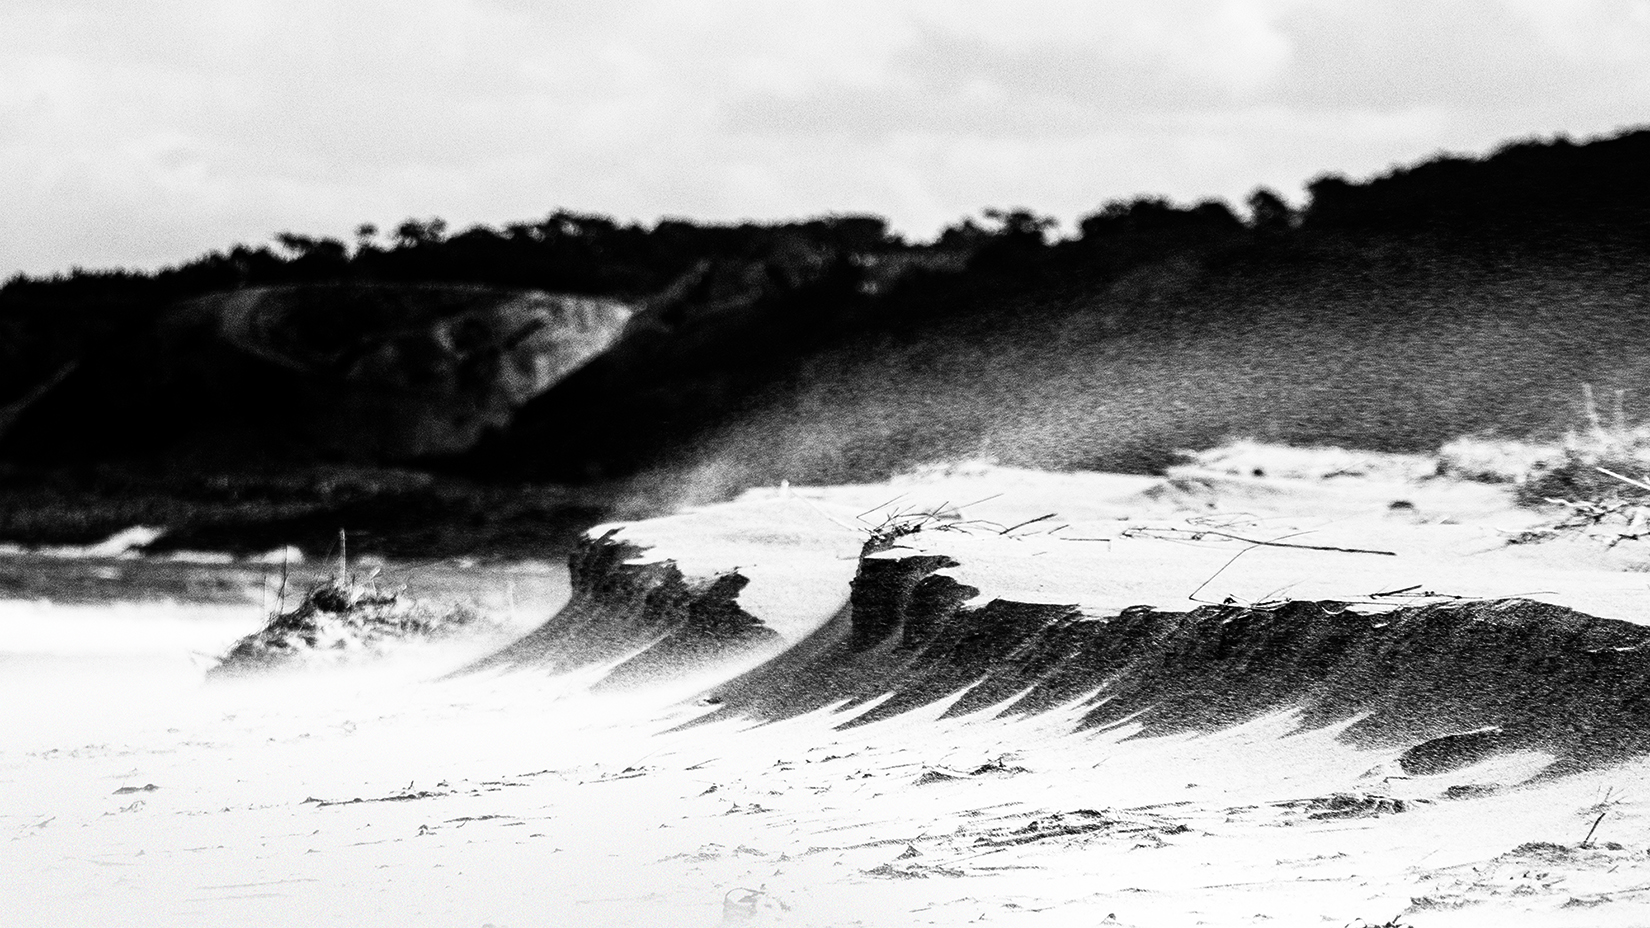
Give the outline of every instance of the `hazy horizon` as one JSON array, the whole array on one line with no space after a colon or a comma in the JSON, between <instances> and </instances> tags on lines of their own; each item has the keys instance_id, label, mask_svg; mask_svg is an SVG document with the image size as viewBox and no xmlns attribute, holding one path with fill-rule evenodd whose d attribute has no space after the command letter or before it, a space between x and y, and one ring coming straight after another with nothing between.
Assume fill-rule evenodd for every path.
<instances>
[{"instance_id":1,"label":"hazy horizon","mask_svg":"<svg viewBox=\"0 0 1650 928\"><path fill-rule=\"evenodd\" d=\"M1527 0L1460 0L1424 5L1287 0L1091 3L1051 0L1016 4L893 2L558 4L552 9L513 0L436 0L407 4L185 0L131 7L92 0L17 0L0 13L0 198L0 277L102 267L157 268L237 243L265 244L280 230L350 239L356 225L439 215L454 229L535 219L559 207L648 223L669 215L702 221L777 220L836 212L874 212L917 239L984 207L1026 207L1070 223L1109 200L1145 195L1238 202L1262 184L1298 201L1305 181L1324 172L1364 177L1443 152L1484 153L1509 140L1564 134L1583 139L1650 122L1650 0L1602 0L1558 6Z\"/></svg>"}]
</instances>

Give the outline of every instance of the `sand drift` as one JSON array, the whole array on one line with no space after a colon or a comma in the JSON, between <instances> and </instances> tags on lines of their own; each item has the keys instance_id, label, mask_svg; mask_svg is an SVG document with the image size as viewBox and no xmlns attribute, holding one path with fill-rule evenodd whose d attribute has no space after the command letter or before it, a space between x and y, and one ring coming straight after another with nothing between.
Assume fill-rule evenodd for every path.
<instances>
[{"instance_id":1,"label":"sand drift","mask_svg":"<svg viewBox=\"0 0 1650 928\"><path fill-rule=\"evenodd\" d=\"M994 600L978 607L965 606L979 592L935 571L948 562L918 555L863 562L851 606L795 649L712 691L720 712L780 719L828 707L866 707L844 725L866 724L948 699L947 716L992 710L1005 714L1037 713L1080 700L1090 707L1078 723L1082 730L1134 723L1148 736L1223 729L1288 709L1298 709L1302 729L1350 723L1341 736L1355 744L1386 747L1414 742L1400 762L1406 773L1436 773L1470 765L1499 750L1541 749L1562 759L1554 771L1616 760L1650 750L1645 698L1650 692L1650 631L1523 599L1437 604L1364 615L1336 602L1286 602L1267 607L1211 606L1188 612L1166 612L1143 606L1112 617L1092 618L1076 607Z\"/></svg>"},{"instance_id":2,"label":"sand drift","mask_svg":"<svg viewBox=\"0 0 1650 928\"><path fill-rule=\"evenodd\" d=\"M1571 537L1514 545L1546 516L1513 508L1505 488L1439 478L1399 460L1250 449L1265 459L1210 460L1162 478L954 468L875 486L767 490L679 515L595 529L571 563L571 589L522 612L509 645L448 640L363 661L204 681L181 648L215 654L260 621L258 611L12 604L0 611L5 697L28 708L0 730L0 872L15 875L6 924L772 926L1047 924L1231 924L1629 926L1650 921L1650 763L1641 720L1649 560L1633 546Z\"/></svg>"},{"instance_id":3,"label":"sand drift","mask_svg":"<svg viewBox=\"0 0 1650 928\"><path fill-rule=\"evenodd\" d=\"M691 583L673 562L638 562L643 549L616 539L616 529L584 543L570 559L573 597L552 619L515 644L471 666L472 671L496 667L532 667L560 673L618 661L599 685L610 688L698 671L780 644L780 635L738 606L737 595L750 581L735 572Z\"/></svg>"},{"instance_id":4,"label":"sand drift","mask_svg":"<svg viewBox=\"0 0 1650 928\"><path fill-rule=\"evenodd\" d=\"M843 714L839 727L864 725L944 702L944 717L1030 715L1077 706L1076 731L1131 725L1143 736L1217 731L1283 711L1295 711L1301 730L1336 726L1348 745L1402 751L1403 771L1435 775L1505 751L1540 751L1554 756L1546 775L1568 773L1650 752L1650 628L1528 598L1442 595L1294 599L1203 604L1182 611L1151 604L1094 603L1092 587L1119 538L1078 536L1067 521L1008 527L947 508L909 503L864 531L852 577L839 588L844 604L809 633L787 639L740 603L750 578L736 568L690 570L615 527L592 534L572 560L573 598L557 615L523 640L469 669L529 668L558 673L606 666L596 689L620 689L687 674L723 675L701 698L715 709L691 725L732 717L771 721L827 710ZM705 511L760 535L783 498L753 498ZM1314 557L1317 569L1346 574L1350 554L1375 550L1305 544L1289 554ZM1199 487L1239 498L1257 495L1259 484L1208 476ZM1005 571L1048 580L1032 595L999 594ZM1203 520L1179 526L1180 538L1232 539ZM818 513L817 527L840 538L844 520L805 500ZM691 513L663 540L665 551L691 531ZM1060 566L1091 574L1085 582L1060 582ZM1170 481L1139 494L1160 501ZM1151 566L1109 557L1120 570ZM1416 505L1407 501L1393 509L1407 517Z\"/></svg>"}]
</instances>

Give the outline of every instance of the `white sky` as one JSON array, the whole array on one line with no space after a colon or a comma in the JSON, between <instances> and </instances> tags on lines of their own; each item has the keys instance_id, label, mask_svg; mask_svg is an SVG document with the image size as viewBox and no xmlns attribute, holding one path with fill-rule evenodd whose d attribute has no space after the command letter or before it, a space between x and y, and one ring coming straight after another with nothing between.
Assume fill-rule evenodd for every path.
<instances>
[{"instance_id":1,"label":"white sky","mask_svg":"<svg viewBox=\"0 0 1650 928\"><path fill-rule=\"evenodd\" d=\"M282 230L350 239L355 224L440 215L455 228L539 218L558 206L650 222L664 214L716 221L870 210L918 237L987 206L1026 206L1069 222L1110 199L1146 194L1239 201L1259 183L1297 199L1306 179L1329 170L1360 177L1443 150L1481 152L1506 139L1564 132L1580 137L1650 122L1650 0L627 0L5 0L0 9L0 277L84 267L159 267L238 242L263 243Z\"/></svg>"}]
</instances>

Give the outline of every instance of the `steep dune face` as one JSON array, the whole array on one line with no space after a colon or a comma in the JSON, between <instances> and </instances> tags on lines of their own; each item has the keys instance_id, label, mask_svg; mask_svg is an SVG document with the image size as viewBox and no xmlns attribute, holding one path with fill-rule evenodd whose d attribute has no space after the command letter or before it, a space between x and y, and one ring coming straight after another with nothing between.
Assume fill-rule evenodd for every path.
<instances>
[{"instance_id":1,"label":"steep dune face","mask_svg":"<svg viewBox=\"0 0 1650 928\"><path fill-rule=\"evenodd\" d=\"M631 317L631 307L615 301L478 287L342 284L249 289L200 297L162 311L144 340L84 361L63 382L21 414L8 440L8 451L23 458L140 453L156 446L181 445L233 457L238 447L305 449L334 456L401 459L461 452L473 445L486 428L506 425L516 408L546 390L611 344ZM78 423L70 436L60 423Z\"/></svg>"},{"instance_id":2,"label":"steep dune face","mask_svg":"<svg viewBox=\"0 0 1650 928\"><path fill-rule=\"evenodd\" d=\"M848 605L838 617L791 653L712 691L722 713L781 720L830 706L859 709L846 725L866 724L951 699L947 717L985 710L1024 715L1084 701L1083 729L1138 724L1143 736L1217 730L1283 710L1298 710L1302 729L1346 724L1343 739L1387 748L1413 746L1409 763L1433 769L1492 751L1534 748L1560 757L1559 772L1650 752L1650 628L1527 600L1469 601L1363 613L1336 602L1290 601L1262 607L1222 605L1175 613L1141 605L1110 616L1091 615L1078 606L993 599L977 605L980 592L943 572L957 561L896 550L867 553Z\"/></svg>"},{"instance_id":3,"label":"steep dune face","mask_svg":"<svg viewBox=\"0 0 1650 928\"><path fill-rule=\"evenodd\" d=\"M1445 516L1431 526L1380 515L1359 523L1351 513L1405 489L1435 494L1418 498L1483 506L1482 487L1441 485L1436 477L1385 486L1373 478L1284 478L1266 484L1270 494L1242 493L1246 507L1298 506L1347 535L1408 551L1406 558L1346 547L1275 553L1271 567L1245 560L1264 590L1307 572L1339 571L1343 589L1381 590L1392 575L1437 582L1419 571L1432 562L1462 590L1471 577L1486 596L1340 600L1313 596L1174 606L1197 581L1235 561L1232 551L1130 537L1116 530L1196 508L1184 532L1237 516L1208 515L1214 503L1160 493L1185 477L1105 501L1106 477L1045 477L1044 491L1087 519L1068 534L1015 535L1009 530L1049 502L1030 498L983 519L925 519L919 530L873 531L837 588L841 607L822 623L800 624L781 607L752 607L750 577L766 577L758 544L713 570L718 558L687 548L698 525L709 549L712 534L775 532L788 490L665 519L654 533L664 546L648 550L646 522L589 538L573 562L575 597L565 609L526 639L475 667L592 672L608 687L693 674L723 673L768 654L766 662L726 678L703 695L712 709L693 724L736 718L777 721L828 710L846 729L922 711L943 717L1069 715L1078 731L1128 726L1142 736L1206 733L1289 712L1302 730L1327 729L1348 744L1401 754L1406 772L1439 772L1508 751L1537 751L1554 758L1553 775L1650 753L1650 627L1500 592L1530 588L1533 576L1520 550L1486 554L1477 534ZM975 485L904 487L901 498L980 499L985 484L1012 487L1002 472ZM811 507L891 495L891 488L862 487L824 493ZM838 561L821 547L816 568L794 557L785 566L793 578ZM1566 590L1601 586L1608 575L1578 573ZM1282 514L1250 515L1296 540ZM1132 514L1109 529L1095 517L1114 508ZM1017 492L1029 497L1039 484L1027 475ZM671 553L692 554L695 566L684 570ZM1611 599L1574 599L1610 611Z\"/></svg>"},{"instance_id":4,"label":"steep dune face","mask_svg":"<svg viewBox=\"0 0 1650 928\"><path fill-rule=\"evenodd\" d=\"M716 666L780 646L780 636L738 605L738 594L750 581L735 571L689 580L673 561L647 559L642 549L618 539L616 530L587 540L570 559L572 598L551 620L518 642L468 668L469 672L492 669L528 669L551 673L608 665L601 687L612 689Z\"/></svg>"}]
</instances>

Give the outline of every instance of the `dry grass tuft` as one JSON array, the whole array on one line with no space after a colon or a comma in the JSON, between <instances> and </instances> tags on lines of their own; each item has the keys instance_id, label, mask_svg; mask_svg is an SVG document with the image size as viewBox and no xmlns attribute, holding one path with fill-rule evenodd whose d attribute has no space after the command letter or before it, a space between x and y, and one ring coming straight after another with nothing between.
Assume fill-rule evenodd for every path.
<instances>
[{"instance_id":1,"label":"dry grass tuft","mask_svg":"<svg viewBox=\"0 0 1650 928\"><path fill-rule=\"evenodd\" d=\"M280 605L264 628L239 640L207 674L211 676L228 676L299 667L334 665L364 658L377 658L400 645L445 639L467 634L499 630L497 621L470 605L431 603L406 596L404 588L387 588L379 584L377 570L364 577L341 568L338 573L309 587L291 610Z\"/></svg>"},{"instance_id":2,"label":"dry grass tuft","mask_svg":"<svg viewBox=\"0 0 1650 928\"><path fill-rule=\"evenodd\" d=\"M1591 386L1583 386L1585 428L1570 431L1564 443L1561 458L1548 467L1530 473L1520 486L1519 499L1526 504L1582 500L1594 503L1644 499L1645 491L1605 471L1638 479L1650 466L1650 425L1629 426L1624 412L1624 391L1614 391L1611 416L1608 425L1599 412Z\"/></svg>"},{"instance_id":3,"label":"dry grass tuft","mask_svg":"<svg viewBox=\"0 0 1650 928\"><path fill-rule=\"evenodd\" d=\"M1515 497L1520 504L1531 508L1558 507L1563 515L1552 525L1515 536L1512 543L1529 543L1567 535L1589 535L1604 539L1610 544L1650 537L1650 446L1650 425L1629 425L1624 411L1624 391L1614 391L1611 415L1608 424L1599 411L1593 389L1583 385L1583 427L1569 431L1562 445L1541 445L1480 438L1461 439L1440 450L1440 473L1471 479L1516 483Z\"/></svg>"}]
</instances>

